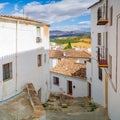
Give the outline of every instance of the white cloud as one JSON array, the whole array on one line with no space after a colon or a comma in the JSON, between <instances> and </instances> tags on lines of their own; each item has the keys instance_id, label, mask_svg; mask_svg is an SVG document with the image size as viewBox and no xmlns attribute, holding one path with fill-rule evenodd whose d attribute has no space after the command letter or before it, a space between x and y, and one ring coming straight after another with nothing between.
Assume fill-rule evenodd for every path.
<instances>
[{"instance_id":1,"label":"white cloud","mask_svg":"<svg viewBox=\"0 0 120 120\"><path fill-rule=\"evenodd\" d=\"M60 22L64 20L70 19L84 14L88 12L87 8L92 4L98 0L91 0L93 1L89 0L63 0L59 2L54 2L47 4L43 5L38 2L34 2L36 1L26 4L24 7L24 11L25 15L34 19L35 19L46 22L52 24L50 23ZM23 10L18 11L20 12L15 13L15 15L22 15L23 11Z\"/></svg>"},{"instance_id":2,"label":"white cloud","mask_svg":"<svg viewBox=\"0 0 120 120\"><path fill-rule=\"evenodd\" d=\"M90 25L90 21L82 21L77 24L81 25Z\"/></svg>"},{"instance_id":3,"label":"white cloud","mask_svg":"<svg viewBox=\"0 0 120 120\"><path fill-rule=\"evenodd\" d=\"M6 5L10 4L7 2L5 3L0 3L0 9L3 9Z\"/></svg>"},{"instance_id":4,"label":"white cloud","mask_svg":"<svg viewBox=\"0 0 120 120\"><path fill-rule=\"evenodd\" d=\"M14 10L17 11L19 10L18 4L15 4L14 6Z\"/></svg>"}]
</instances>

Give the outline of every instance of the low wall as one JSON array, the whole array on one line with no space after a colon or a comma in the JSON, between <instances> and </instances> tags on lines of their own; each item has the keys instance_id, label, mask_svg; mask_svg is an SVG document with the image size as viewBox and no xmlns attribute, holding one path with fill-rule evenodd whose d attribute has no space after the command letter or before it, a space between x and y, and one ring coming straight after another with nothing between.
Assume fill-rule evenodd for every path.
<instances>
[{"instance_id":1,"label":"low wall","mask_svg":"<svg viewBox=\"0 0 120 120\"><path fill-rule=\"evenodd\" d=\"M22 119L23 120L32 120L30 119L35 120L46 120L46 114L44 109L42 105L41 103L40 105L40 101L34 87L32 83L28 83L27 86L27 90L31 105L32 105L34 111L32 115L30 116L28 116Z\"/></svg>"}]
</instances>

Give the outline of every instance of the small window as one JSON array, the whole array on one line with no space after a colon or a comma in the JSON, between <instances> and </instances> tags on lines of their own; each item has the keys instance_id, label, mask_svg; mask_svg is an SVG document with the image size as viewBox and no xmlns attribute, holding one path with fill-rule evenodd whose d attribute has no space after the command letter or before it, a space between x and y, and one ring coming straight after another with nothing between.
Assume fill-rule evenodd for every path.
<instances>
[{"instance_id":1,"label":"small window","mask_svg":"<svg viewBox=\"0 0 120 120\"><path fill-rule=\"evenodd\" d=\"M42 64L42 55L41 54L37 56L39 57L37 58L38 60L38 66L41 66Z\"/></svg>"},{"instance_id":2,"label":"small window","mask_svg":"<svg viewBox=\"0 0 120 120\"><path fill-rule=\"evenodd\" d=\"M103 8L99 7L97 13L97 19L100 20L102 19L102 9Z\"/></svg>"},{"instance_id":3,"label":"small window","mask_svg":"<svg viewBox=\"0 0 120 120\"><path fill-rule=\"evenodd\" d=\"M111 79L112 77L112 57L113 56L109 55L109 73Z\"/></svg>"},{"instance_id":4,"label":"small window","mask_svg":"<svg viewBox=\"0 0 120 120\"><path fill-rule=\"evenodd\" d=\"M36 43L39 43L43 40L41 38L40 27L36 27Z\"/></svg>"},{"instance_id":5,"label":"small window","mask_svg":"<svg viewBox=\"0 0 120 120\"><path fill-rule=\"evenodd\" d=\"M104 3L103 8L103 19L105 19L106 15L106 7Z\"/></svg>"},{"instance_id":6,"label":"small window","mask_svg":"<svg viewBox=\"0 0 120 120\"><path fill-rule=\"evenodd\" d=\"M98 33L98 45L101 45L101 40L102 42L101 37L101 33Z\"/></svg>"},{"instance_id":7,"label":"small window","mask_svg":"<svg viewBox=\"0 0 120 120\"><path fill-rule=\"evenodd\" d=\"M5 81L12 78L12 63L6 63L8 64L4 64L3 67L3 81Z\"/></svg>"},{"instance_id":8,"label":"small window","mask_svg":"<svg viewBox=\"0 0 120 120\"><path fill-rule=\"evenodd\" d=\"M40 37L40 27L36 27L37 35L37 37Z\"/></svg>"},{"instance_id":9,"label":"small window","mask_svg":"<svg viewBox=\"0 0 120 120\"><path fill-rule=\"evenodd\" d=\"M58 85L59 87L59 78L57 77L53 77L53 83L54 85Z\"/></svg>"},{"instance_id":10,"label":"small window","mask_svg":"<svg viewBox=\"0 0 120 120\"><path fill-rule=\"evenodd\" d=\"M44 63L46 63L46 54L44 54Z\"/></svg>"},{"instance_id":11,"label":"small window","mask_svg":"<svg viewBox=\"0 0 120 120\"><path fill-rule=\"evenodd\" d=\"M113 6L111 6L110 9L110 26L112 26L113 18Z\"/></svg>"},{"instance_id":12,"label":"small window","mask_svg":"<svg viewBox=\"0 0 120 120\"><path fill-rule=\"evenodd\" d=\"M99 80L102 80L102 70L103 69L99 68L98 69Z\"/></svg>"}]
</instances>

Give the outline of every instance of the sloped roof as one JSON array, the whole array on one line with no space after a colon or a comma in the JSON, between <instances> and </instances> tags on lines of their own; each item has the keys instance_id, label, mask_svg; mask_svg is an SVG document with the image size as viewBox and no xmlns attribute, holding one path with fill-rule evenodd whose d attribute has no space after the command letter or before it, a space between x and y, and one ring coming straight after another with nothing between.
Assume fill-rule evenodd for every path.
<instances>
[{"instance_id":1,"label":"sloped roof","mask_svg":"<svg viewBox=\"0 0 120 120\"><path fill-rule=\"evenodd\" d=\"M103 1L104 0L99 0L99 1L95 3L88 8L89 9L93 7Z\"/></svg>"},{"instance_id":2,"label":"sloped roof","mask_svg":"<svg viewBox=\"0 0 120 120\"><path fill-rule=\"evenodd\" d=\"M17 20L21 21L30 22L39 23L37 24L45 25L49 26L49 24L46 24L46 23L35 20L31 19L27 17L16 16L4 15L0 15L0 19L4 19L2 18L12 20L18 21Z\"/></svg>"},{"instance_id":3,"label":"sloped roof","mask_svg":"<svg viewBox=\"0 0 120 120\"><path fill-rule=\"evenodd\" d=\"M63 56L63 52L60 50L50 50L49 55L50 58L62 58Z\"/></svg>"},{"instance_id":4,"label":"sloped roof","mask_svg":"<svg viewBox=\"0 0 120 120\"><path fill-rule=\"evenodd\" d=\"M80 50L70 49L68 50L50 50L50 58L88 58L88 60L91 56L91 54L86 51L82 50L83 51Z\"/></svg>"},{"instance_id":5,"label":"sloped roof","mask_svg":"<svg viewBox=\"0 0 120 120\"><path fill-rule=\"evenodd\" d=\"M59 62L55 67L51 69L51 73L52 72L64 75L75 77L81 78L85 78L86 76L86 65L85 64L81 64L76 62L78 60L75 58L66 58L60 61Z\"/></svg>"}]
</instances>

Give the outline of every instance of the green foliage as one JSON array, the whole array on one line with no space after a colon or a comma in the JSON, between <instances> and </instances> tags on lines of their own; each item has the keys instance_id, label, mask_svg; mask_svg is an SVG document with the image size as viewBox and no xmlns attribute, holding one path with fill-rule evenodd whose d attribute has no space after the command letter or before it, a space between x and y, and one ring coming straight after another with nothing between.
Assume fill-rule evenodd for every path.
<instances>
[{"instance_id":1,"label":"green foliage","mask_svg":"<svg viewBox=\"0 0 120 120\"><path fill-rule=\"evenodd\" d=\"M70 42L71 43L76 43L82 41L82 42L86 42L87 44L87 41L84 41L84 38L89 38L89 36L72 36L72 37L58 38L50 39L50 42L54 42L58 44L66 44Z\"/></svg>"},{"instance_id":2,"label":"green foliage","mask_svg":"<svg viewBox=\"0 0 120 120\"><path fill-rule=\"evenodd\" d=\"M89 102L89 105L91 109L90 110L91 112L95 110L97 107L97 105L93 102Z\"/></svg>"},{"instance_id":3,"label":"green foliage","mask_svg":"<svg viewBox=\"0 0 120 120\"><path fill-rule=\"evenodd\" d=\"M49 104L45 103L41 105L43 105L43 107L47 107L48 105Z\"/></svg>"},{"instance_id":4,"label":"green foliage","mask_svg":"<svg viewBox=\"0 0 120 120\"><path fill-rule=\"evenodd\" d=\"M80 105L81 107L85 107L85 103L81 103Z\"/></svg>"},{"instance_id":5,"label":"green foliage","mask_svg":"<svg viewBox=\"0 0 120 120\"><path fill-rule=\"evenodd\" d=\"M71 43L69 41L68 44L64 49L72 49Z\"/></svg>"}]
</instances>

